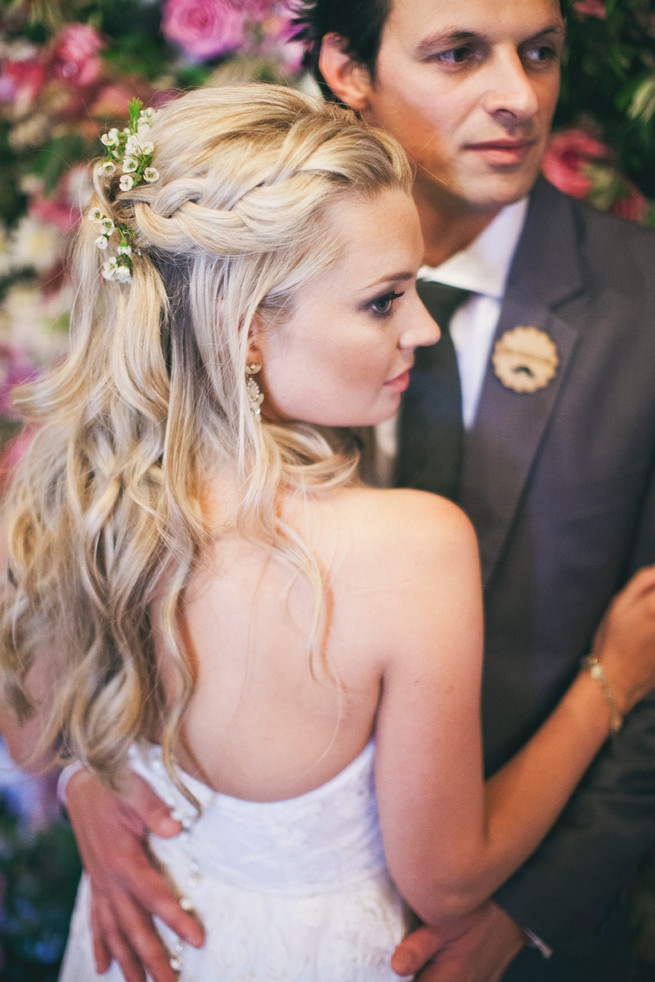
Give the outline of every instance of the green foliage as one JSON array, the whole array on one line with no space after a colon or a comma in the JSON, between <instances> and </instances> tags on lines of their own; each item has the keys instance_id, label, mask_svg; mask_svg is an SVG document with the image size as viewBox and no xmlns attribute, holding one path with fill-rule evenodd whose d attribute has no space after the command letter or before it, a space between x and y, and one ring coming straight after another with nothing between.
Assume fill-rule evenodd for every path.
<instances>
[{"instance_id":1,"label":"green foliage","mask_svg":"<svg viewBox=\"0 0 655 982\"><path fill-rule=\"evenodd\" d=\"M6 800L0 796L0 877L4 898L0 912L0 976L4 982L55 982L66 941L71 911L81 871L81 867L70 825L61 817L40 829L31 829L8 805Z\"/></svg>"},{"instance_id":2,"label":"green foliage","mask_svg":"<svg viewBox=\"0 0 655 982\"><path fill-rule=\"evenodd\" d=\"M655 197L655 14L651 0L606 0L604 18L577 12L575 3L568 17L567 31L568 37L564 60L561 96L555 118L555 127L580 125L612 148L617 166L648 198Z\"/></svg>"}]
</instances>

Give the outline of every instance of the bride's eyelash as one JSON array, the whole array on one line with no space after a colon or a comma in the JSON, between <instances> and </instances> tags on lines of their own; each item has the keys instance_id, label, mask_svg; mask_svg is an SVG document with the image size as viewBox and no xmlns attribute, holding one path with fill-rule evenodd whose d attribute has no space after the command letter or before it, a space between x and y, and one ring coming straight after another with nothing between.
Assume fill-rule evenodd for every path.
<instances>
[{"instance_id":1,"label":"bride's eyelash","mask_svg":"<svg viewBox=\"0 0 655 982\"><path fill-rule=\"evenodd\" d=\"M389 291L367 304L367 308L374 316L382 318L390 316L393 311L393 302L403 296L404 292Z\"/></svg>"}]
</instances>

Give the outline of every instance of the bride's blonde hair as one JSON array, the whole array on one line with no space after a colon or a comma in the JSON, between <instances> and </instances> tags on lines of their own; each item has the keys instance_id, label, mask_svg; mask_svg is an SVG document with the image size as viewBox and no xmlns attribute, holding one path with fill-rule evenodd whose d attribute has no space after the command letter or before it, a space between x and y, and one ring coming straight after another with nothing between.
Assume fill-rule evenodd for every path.
<instances>
[{"instance_id":1,"label":"bride's blonde hair","mask_svg":"<svg viewBox=\"0 0 655 982\"><path fill-rule=\"evenodd\" d=\"M2 604L1 652L4 693L23 719L34 710L25 675L38 659L51 659L56 678L42 747L54 748L59 763L76 757L114 784L132 742L164 723L163 746L169 767L180 717L193 688L193 671L177 629L179 604L195 560L211 533L202 506L203 488L218 459L228 463L239 484L241 505L231 521L239 532L257 537L309 579L317 594L317 613L312 647L320 636L321 574L307 548L282 521L275 503L280 491L312 494L353 480L357 460L307 424L263 424L250 410L245 374L249 333L256 318L269 331L292 309L297 290L338 259L338 239L329 229L329 206L350 196L369 196L387 188L411 189L411 173L402 151L388 135L366 128L350 112L273 84L199 89L171 102L155 115L150 133L159 180L120 191L119 178L96 171L93 206L132 234L132 282L107 281L99 275L98 231L83 220L72 263L76 294L72 315L71 350L64 362L19 392L18 403L35 437L15 476L9 499L9 582ZM164 706L153 641L155 634L175 662L183 683L183 697L174 710Z\"/></svg>"}]
</instances>

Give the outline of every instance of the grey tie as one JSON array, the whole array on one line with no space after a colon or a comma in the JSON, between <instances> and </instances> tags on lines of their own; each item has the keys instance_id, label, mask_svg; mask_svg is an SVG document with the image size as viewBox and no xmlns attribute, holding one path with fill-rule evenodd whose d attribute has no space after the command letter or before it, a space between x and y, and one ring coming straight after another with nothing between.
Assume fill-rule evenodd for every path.
<instances>
[{"instance_id":1,"label":"grey tie","mask_svg":"<svg viewBox=\"0 0 655 982\"><path fill-rule=\"evenodd\" d=\"M457 498L463 451L463 432L461 387L456 355L449 329L451 316L472 292L445 284L420 280L416 287L424 305L441 329L441 338L436 345L417 349L415 365L411 373L409 387L403 398L400 414L399 437L395 485L402 487L411 487L438 493L453 500Z\"/></svg>"}]
</instances>

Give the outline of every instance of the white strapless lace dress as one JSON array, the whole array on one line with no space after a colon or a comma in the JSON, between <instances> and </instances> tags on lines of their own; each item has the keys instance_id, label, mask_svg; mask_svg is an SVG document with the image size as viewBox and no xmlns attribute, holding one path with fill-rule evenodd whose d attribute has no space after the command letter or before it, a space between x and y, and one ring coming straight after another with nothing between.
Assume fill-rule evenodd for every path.
<instances>
[{"instance_id":1,"label":"white strapless lace dress","mask_svg":"<svg viewBox=\"0 0 655 982\"><path fill-rule=\"evenodd\" d=\"M186 898L205 926L207 942L201 951L177 941L163 924L159 927L183 982L399 982L388 963L395 946L408 930L410 916L387 874L381 840L373 777L374 745L372 741L344 771L316 790L294 799L269 803L251 802L220 795L186 774L185 781L204 807L200 819L171 783L162 764L159 747L151 746L133 757L133 768L148 780L158 794L178 811L186 830L174 840L151 838L151 847L169 873L181 896ZM116 964L102 977L95 973L88 914L89 888L86 877L82 878L59 982L86 982L93 979L118 982L124 978Z\"/></svg>"}]
</instances>

